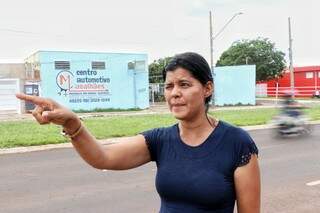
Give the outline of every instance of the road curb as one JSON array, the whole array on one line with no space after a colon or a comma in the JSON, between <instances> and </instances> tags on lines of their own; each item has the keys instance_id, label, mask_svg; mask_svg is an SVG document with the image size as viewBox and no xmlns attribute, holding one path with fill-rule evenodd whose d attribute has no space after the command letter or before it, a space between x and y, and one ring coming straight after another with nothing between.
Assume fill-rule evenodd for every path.
<instances>
[{"instance_id":1,"label":"road curb","mask_svg":"<svg viewBox=\"0 0 320 213\"><path fill-rule=\"evenodd\" d=\"M56 149L68 148L72 148L72 144L69 142L65 142L67 143L57 144L52 144L36 146L22 147L8 148L4 149L0 149L0 155L9 154L27 153L29 152L42 151ZM246 126L242 126L243 129L249 131L265 129L269 129L274 128L271 124L267 124L265 125ZM112 144L121 141L121 139L126 138L124 137L117 137L119 138L114 138L99 140L100 143L104 145ZM320 124L320 120L318 121L312 121L309 123L314 124Z\"/></svg>"}]
</instances>

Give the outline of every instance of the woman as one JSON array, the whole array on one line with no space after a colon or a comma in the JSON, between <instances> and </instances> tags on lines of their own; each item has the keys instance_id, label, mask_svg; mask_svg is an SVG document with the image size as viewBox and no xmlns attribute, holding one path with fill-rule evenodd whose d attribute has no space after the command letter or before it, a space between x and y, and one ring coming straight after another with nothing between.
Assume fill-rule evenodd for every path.
<instances>
[{"instance_id":1,"label":"woman","mask_svg":"<svg viewBox=\"0 0 320 213\"><path fill-rule=\"evenodd\" d=\"M195 53L184 53L175 56L164 70L165 84L165 97L170 110L175 118L179 120L178 124L164 128L159 128L147 131L125 140L121 143L109 145L105 147L98 143L81 122L75 114L52 100L20 94L16 96L23 100L30 101L37 105L33 115L40 124L54 123L62 126L65 133L71 137L73 146L87 163L98 169L121 170L137 167L154 160L157 165L156 187L161 199L161 207L160 212L181 212L185 213L192 212L218 212L229 213L233 212L235 201L237 199L237 212L242 213L256 213L260 211L260 185L259 168L257 158L258 151L251 137L243 130L207 115L208 106L213 90L212 76L208 64L203 57Z\"/></svg>"}]
</instances>

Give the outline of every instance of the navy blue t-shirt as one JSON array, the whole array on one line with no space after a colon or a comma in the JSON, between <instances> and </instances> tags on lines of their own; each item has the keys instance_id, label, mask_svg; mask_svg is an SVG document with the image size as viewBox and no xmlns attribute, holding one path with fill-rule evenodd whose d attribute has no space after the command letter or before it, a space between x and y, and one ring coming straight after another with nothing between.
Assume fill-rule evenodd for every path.
<instances>
[{"instance_id":1,"label":"navy blue t-shirt","mask_svg":"<svg viewBox=\"0 0 320 213\"><path fill-rule=\"evenodd\" d=\"M195 147L185 144L180 137L178 123L170 127L153 129L142 133L144 136L149 149L152 161L156 161L157 171L155 184L161 199L160 213L202 213L206 212L221 213L232 213L234 208L236 196L234 182L234 172L237 167L244 165L248 163L252 154L258 154L258 150L254 142L246 131L222 121L219 121L218 125L203 143Z\"/></svg>"}]
</instances>

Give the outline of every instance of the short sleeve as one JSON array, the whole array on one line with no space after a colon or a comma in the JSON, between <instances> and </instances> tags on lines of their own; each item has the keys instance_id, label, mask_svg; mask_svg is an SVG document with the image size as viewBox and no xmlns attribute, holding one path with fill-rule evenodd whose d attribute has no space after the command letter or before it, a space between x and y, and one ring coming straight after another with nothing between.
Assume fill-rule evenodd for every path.
<instances>
[{"instance_id":1,"label":"short sleeve","mask_svg":"<svg viewBox=\"0 0 320 213\"><path fill-rule=\"evenodd\" d=\"M152 161L156 161L157 162L159 154L161 150L162 145L161 136L163 129L161 128L155 128L157 129L152 129L141 133L145 138L146 143L150 153L151 159Z\"/></svg>"},{"instance_id":2,"label":"short sleeve","mask_svg":"<svg viewBox=\"0 0 320 213\"><path fill-rule=\"evenodd\" d=\"M249 163L250 160L252 155L254 154L258 155L258 149L255 143L251 137L247 132L242 129L238 129L237 135L238 141L237 139L236 160L236 167L240 167L245 165Z\"/></svg>"}]
</instances>

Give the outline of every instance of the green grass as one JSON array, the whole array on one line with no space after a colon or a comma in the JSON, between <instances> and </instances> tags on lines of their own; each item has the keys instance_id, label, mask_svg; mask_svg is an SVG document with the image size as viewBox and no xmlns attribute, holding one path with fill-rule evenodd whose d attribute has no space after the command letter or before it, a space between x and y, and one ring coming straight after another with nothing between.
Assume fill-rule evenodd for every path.
<instances>
[{"instance_id":1,"label":"green grass","mask_svg":"<svg viewBox=\"0 0 320 213\"><path fill-rule=\"evenodd\" d=\"M168 126L176 122L174 118L170 115L141 115L137 116L123 116L95 118L90 118L85 120L85 124L90 131L99 139L114 137L131 136L148 129L157 127Z\"/></svg>"},{"instance_id":2,"label":"green grass","mask_svg":"<svg viewBox=\"0 0 320 213\"><path fill-rule=\"evenodd\" d=\"M129 136L134 135L142 131L157 127L168 126L178 122L170 115L168 114L162 115L145 115L125 116L103 117L88 118L83 121L88 128L98 139L102 139L114 137ZM0 130L1 134L0 141L0 148L5 148L21 146L27 146L48 144L61 143L67 142L65 138L59 134L60 130L60 127L53 125L40 125L33 121L6 121L4 122L0 122ZM221 120L240 126L265 124L275 115L279 112L277 109L244 109L240 110L223 110L210 112L211 115ZM320 120L320 107L306 109L307 114L311 117L312 120Z\"/></svg>"},{"instance_id":3,"label":"green grass","mask_svg":"<svg viewBox=\"0 0 320 213\"><path fill-rule=\"evenodd\" d=\"M238 126L258 125L265 124L274 116L278 113L278 109L250 109L252 110L244 109L241 109L237 110L229 110L225 111L225 110L218 111L214 111L210 114L215 117L220 119Z\"/></svg>"},{"instance_id":4,"label":"green grass","mask_svg":"<svg viewBox=\"0 0 320 213\"><path fill-rule=\"evenodd\" d=\"M1 134L0 141L0 148L5 148L21 146L27 146L36 145L49 144L60 143L65 142L65 138L60 135L58 126L52 125L45 125L41 126L34 121L17 121L13 122L0 122L0 130Z\"/></svg>"},{"instance_id":5,"label":"green grass","mask_svg":"<svg viewBox=\"0 0 320 213\"><path fill-rule=\"evenodd\" d=\"M305 110L306 114L313 120L320 120L320 106L318 106L316 107L310 108Z\"/></svg>"}]
</instances>

